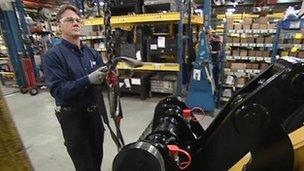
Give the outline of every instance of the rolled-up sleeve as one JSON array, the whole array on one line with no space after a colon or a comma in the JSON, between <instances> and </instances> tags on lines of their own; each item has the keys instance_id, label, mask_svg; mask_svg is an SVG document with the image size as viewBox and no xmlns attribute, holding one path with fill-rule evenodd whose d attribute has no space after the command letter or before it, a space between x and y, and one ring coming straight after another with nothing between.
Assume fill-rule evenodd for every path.
<instances>
[{"instance_id":1,"label":"rolled-up sleeve","mask_svg":"<svg viewBox=\"0 0 304 171\"><path fill-rule=\"evenodd\" d=\"M69 100L70 99L81 90L86 86L90 84L90 82L88 78L88 76L84 76L78 79L74 80L68 80L68 75L67 71L64 67L64 65L60 59L56 54L55 52L49 52L44 55L44 69L45 79L46 83L50 90L51 95L56 99L57 106L58 105L62 105L65 100Z\"/></svg>"}]
</instances>

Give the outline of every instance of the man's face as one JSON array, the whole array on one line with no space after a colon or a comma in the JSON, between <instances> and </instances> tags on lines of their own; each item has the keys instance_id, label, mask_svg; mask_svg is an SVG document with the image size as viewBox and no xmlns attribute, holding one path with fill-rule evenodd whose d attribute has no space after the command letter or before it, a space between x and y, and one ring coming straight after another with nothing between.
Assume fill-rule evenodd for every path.
<instances>
[{"instance_id":1,"label":"man's face","mask_svg":"<svg viewBox=\"0 0 304 171\"><path fill-rule=\"evenodd\" d=\"M62 35L72 37L79 37L81 35L80 32L81 26L82 24L81 19L74 11L70 10L66 10L61 16L61 18L59 22L59 26L61 30L62 34Z\"/></svg>"}]
</instances>

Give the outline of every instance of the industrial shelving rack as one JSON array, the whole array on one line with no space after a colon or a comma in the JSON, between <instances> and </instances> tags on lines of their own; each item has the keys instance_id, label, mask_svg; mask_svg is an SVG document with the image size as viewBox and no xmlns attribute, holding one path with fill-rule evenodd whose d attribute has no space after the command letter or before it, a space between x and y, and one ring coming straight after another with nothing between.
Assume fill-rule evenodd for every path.
<instances>
[{"instance_id":1,"label":"industrial shelving rack","mask_svg":"<svg viewBox=\"0 0 304 171\"><path fill-rule=\"evenodd\" d=\"M123 63L119 63L117 67L121 70L127 70L131 69L137 71L144 72L148 71L159 72L172 72L177 74L177 82L176 86L177 86L174 90L173 94L180 94L182 85L182 72L177 72L182 70L182 65L179 65L182 63L184 54L184 38L183 29L184 25L188 21L185 15L184 9L180 8L179 12L168 12L156 13L138 14L115 16L111 16L111 24L113 28L130 28L134 26L151 25L158 23L156 25L165 24L178 24L177 47L177 63L170 63L148 62L143 62L144 64L142 67L134 69L129 67ZM84 19L84 25L86 26L103 25L103 18L99 17L100 18L94 18ZM203 25L203 17L196 15L191 15L191 23L195 25ZM102 39L102 36L87 36L82 38L83 40L94 39ZM102 48L98 48L97 50L102 51ZM179 3L178 6L182 6Z\"/></svg>"},{"instance_id":2,"label":"industrial shelving rack","mask_svg":"<svg viewBox=\"0 0 304 171\"><path fill-rule=\"evenodd\" d=\"M258 16L248 14L244 14L240 15L236 15L230 16L231 18L226 20L228 23L230 19L230 27L225 24L224 36L225 42L225 56L224 58L225 66L223 67L221 85L220 102L224 103L228 101L238 89L244 87L245 84L256 75L260 73L263 69L267 68L274 60L275 55L272 53L275 53L274 48L276 44L276 35L277 29L274 28L275 24L267 25L264 23L256 23L252 22L253 18L257 18ZM268 17L280 18L283 15L279 14L274 14ZM219 19L223 16L218 16ZM221 29L219 31L223 32ZM231 25L232 21L233 25Z\"/></svg>"},{"instance_id":3,"label":"industrial shelving rack","mask_svg":"<svg viewBox=\"0 0 304 171\"><path fill-rule=\"evenodd\" d=\"M283 28L283 22L285 21L280 21L278 24L276 38L277 36L277 44L274 49L275 53L275 59L278 58L286 56L291 56L300 58L304 59L304 44L303 46L304 40L304 31L301 25L300 26L301 21L298 20L293 22L297 22L297 23L295 28L291 28L287 27L288 28Z\"/></svg>"}]
</instances>

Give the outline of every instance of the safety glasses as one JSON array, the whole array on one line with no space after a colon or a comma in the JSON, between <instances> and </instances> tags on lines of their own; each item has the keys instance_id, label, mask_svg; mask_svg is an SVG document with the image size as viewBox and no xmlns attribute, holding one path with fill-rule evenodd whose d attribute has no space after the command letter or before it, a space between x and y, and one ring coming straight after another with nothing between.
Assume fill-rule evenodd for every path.
<instances>
[{"instance_id":1,"label":"safety glasses","mask_svg":"<svg viewBox=\"0 0 304 171\"><path fill-rule=\"evenodd\" d=\"M65 17L61 19L58 21L71 24L75 22L82 24L82 19L78 17Z\"/></svg>"}]
</instances>

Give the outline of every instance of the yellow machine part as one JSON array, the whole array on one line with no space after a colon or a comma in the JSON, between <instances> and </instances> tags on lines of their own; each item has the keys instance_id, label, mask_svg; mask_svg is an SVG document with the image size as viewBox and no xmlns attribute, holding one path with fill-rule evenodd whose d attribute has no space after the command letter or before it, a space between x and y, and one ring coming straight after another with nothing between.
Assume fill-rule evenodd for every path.
<instances>
[{"instance_id":1,"label":"yellow machine part","mask_svg":"<svg viewBox=\"0 0 304 171\"><path fill-rule=\"evenodd\" d=\"M7 105L5 101L4 97L2 93L2 88L0 85L0 171L32 171L33 169L24 147L22 143L10 113Z\"/></svg>"},{"instance_id":2,"label":"yellow machine part","mask_svg":"<svg viewBox=\"0 0 304 171\"><path fill-rule=\"evenodd\" d=\"M290 138L293 145L295 158L294 169L294 171L304 171L304 126L300 128L289 134L289 138ZM244 165L246 165L250 159L250 155L249 153L246 155L237 163L231 168L230 167L229 171L242 171Z\"/></svg>"}]
</instances>

